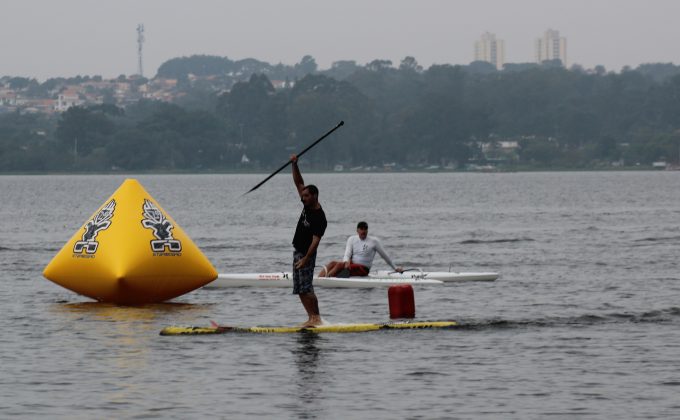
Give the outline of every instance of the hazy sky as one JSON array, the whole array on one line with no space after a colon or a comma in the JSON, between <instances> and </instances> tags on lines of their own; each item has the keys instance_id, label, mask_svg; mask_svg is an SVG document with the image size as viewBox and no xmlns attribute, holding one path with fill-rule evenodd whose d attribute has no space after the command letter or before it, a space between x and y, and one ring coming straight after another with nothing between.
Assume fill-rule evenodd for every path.
<instances>
[{"instance_id":1,"label":"hazy sky","mask_svg":"<svg viewBox=\"0 0 680 420\"><path fill-rule=\"evenodd\" d=\"M105 77L136 73L137 67L136 25L145 24L144 67L146 77L154 75L160 64L173 57L203 54L226 56L231 59L254 58L272 63L294 64L307 54L312 55L323 70L337 60L355 60L362 65L377 58L391 60L397 65L406 55L414 56L424 68L436 63L466 64L473 60L473 45L483 32L490 31L505 41L506 62L530 62L534 60L534 41L548 28L557 29L568 40L568 65L577 63L589 68L602 63L608 70L618 70L625 65L633 67L646 62L680 62L680 0L386 0L194 0L190 1L170 0L1 0L0 8L0 75L36 77L42 81L50 77L100 74Z\"/></svg>"}]
</instances>

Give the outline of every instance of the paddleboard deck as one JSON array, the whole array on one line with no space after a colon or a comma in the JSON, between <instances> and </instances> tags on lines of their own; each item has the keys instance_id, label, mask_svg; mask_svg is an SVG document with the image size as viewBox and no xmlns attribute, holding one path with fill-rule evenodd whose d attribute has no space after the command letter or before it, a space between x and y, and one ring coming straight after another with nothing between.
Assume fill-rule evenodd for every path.
<instances>
[{"instance_id":1,"label":"paddleboard deck","mask_svg":"<svg viewBox=\"0 0 680 420\"><path fill-rule=\"evenodd\" d=\"M364 332L386 330L440 329L448 329L455 328L460 325L454 321L415 321L409 322L367 323L325 325L315 327L256 326L252 327L218 326L199 327L201 326L172 326L166 327L161 330L160 335L166 336L189 335L200 335L234 333L343 333Z\"/></svg>"},{"instance_id":2,"label":"paddleboard deck","mask_svg":"<svg viewBox=\"0 0 680 420\"><path fill-rule=\"evenodd\" d=\"M378 272L365 277L351 277L347 278L329 277L315 277L313 286L322 287L347 288L359 288L388 287L394 285L408 284L416 286L427 285L441 285L441 283L475 281L494 281L499 277L498 273L488 272L475 273L435 272L390 273L385 271ZM268 273L241 273L219 274L217 279L205 286L207 288L252 287L292 287L292 272L270 272Z\"/></svg>"}]
</instances>

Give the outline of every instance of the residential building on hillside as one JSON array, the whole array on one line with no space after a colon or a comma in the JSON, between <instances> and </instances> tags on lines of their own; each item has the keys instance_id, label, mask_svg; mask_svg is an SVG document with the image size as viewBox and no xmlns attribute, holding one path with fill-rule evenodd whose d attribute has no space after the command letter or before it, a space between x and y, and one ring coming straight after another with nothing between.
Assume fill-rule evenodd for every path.
<instances>
[{"instance_id":1,"label":"residential building on hillside","mask_svg":"<svg viewBox=\"0 0 680 420\"><path fill-rule=\"evenodd\" d=\"M79 91L75 87L66 89L58 95L56 104L55 105L55 111L62 112L73 106L79 106L85 103L85 100L81 98Z\"/></svg>"},{"instance_id":2,"label":"residential building on hillside","mask_svg":"<svg viewBox=\"0 0 680 420\"><path fill-rule=\"evenodd\" d=\"M13 91L9 89L1 88L0 89L0 105L5 106L12 106L16 105L17 98L17 94Z\"/></svg>"},{"instance_id":3,"label":"residential building on hillside","mask_svg":"<svg viewBox=\"0 0 680 420\"><path fill-rule=\"evenodd\" d=\"M474 61L484 61L493 64L497 70L501 70L503 68L505 52L504 49L504 41L496 38L495 34L485 32L478 41L475 42L475 52Z\"/></svg>"},{"instance_id":4,"label":"residential building on hillside","mask_svg":"<svg viewBox=\"0 0 680 420\"><path fill-rule=\"evenodd\" d=\"M535 54L537 63L541 63L548 60L554 60L559 59L565 68L567 65L567 42L565 37L560 37L560 33L556 30L548 29L544 34L542 38L537 38L535 45Z\"/></svg>"}]
</instances>

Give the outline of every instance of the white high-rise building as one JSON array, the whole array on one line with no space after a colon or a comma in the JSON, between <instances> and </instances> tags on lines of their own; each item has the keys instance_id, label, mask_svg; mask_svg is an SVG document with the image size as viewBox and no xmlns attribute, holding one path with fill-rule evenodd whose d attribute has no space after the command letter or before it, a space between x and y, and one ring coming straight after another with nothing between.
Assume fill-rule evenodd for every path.
<instances>
[{"instance_id":1,"label":"white high-rise building","mask_svg":"<svg viewBox=\"0 0 680 420\"><path fill-rule=\"evenodd\" d=\"M553 60L557 59L561 60L563 66L567 67L567 47L566 38L560 36L559 31L550 29L548 29L543 36L543 37L536 40L536 60L539 64L547 60Z\"/></svg>"},{"instance_id":2,"label":"white high-rise building","mask_svg":"<svg viewBox=\"0 0 680 420\"><path fill-rule=\"evenodd\" d=\"M497 39L495 35L488 32L485 32L478 41L475 42L475 61L484 61L492 64L499 70L503 69L504 59L504 41Z\"/></svg>"}]
</instances>

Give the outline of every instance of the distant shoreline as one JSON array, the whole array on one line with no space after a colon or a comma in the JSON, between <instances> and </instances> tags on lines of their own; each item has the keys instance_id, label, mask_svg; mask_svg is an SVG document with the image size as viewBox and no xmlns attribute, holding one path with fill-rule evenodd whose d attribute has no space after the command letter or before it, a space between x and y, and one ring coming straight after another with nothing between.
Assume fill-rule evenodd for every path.
<instances>
[{"instance_id":1,"label":"distant shoreline","mask_svg":"<svg viewBox=\"0 0 680 420\"><path fill-rule=\"evenodd\" d=\"M393 171L375 170L342 171L306 169L304 173L345 175L354 174L444 174L451 173L466 174L493 174L516 173L549 172L680 172L679 170L668 170L656 168L649 166L640 166L638 167L587 168L529 168L513 169L507 168L492 170L400 170ZM95 171L91 172L83 171L70 171L41 172L34 171L0 172L0 176L64 176L81 175L85 176L98 175L267 175L271 173L267 170L259 171L181 171L177 170L171 171L153 171Z\"/></svg>"}]
</instances>

